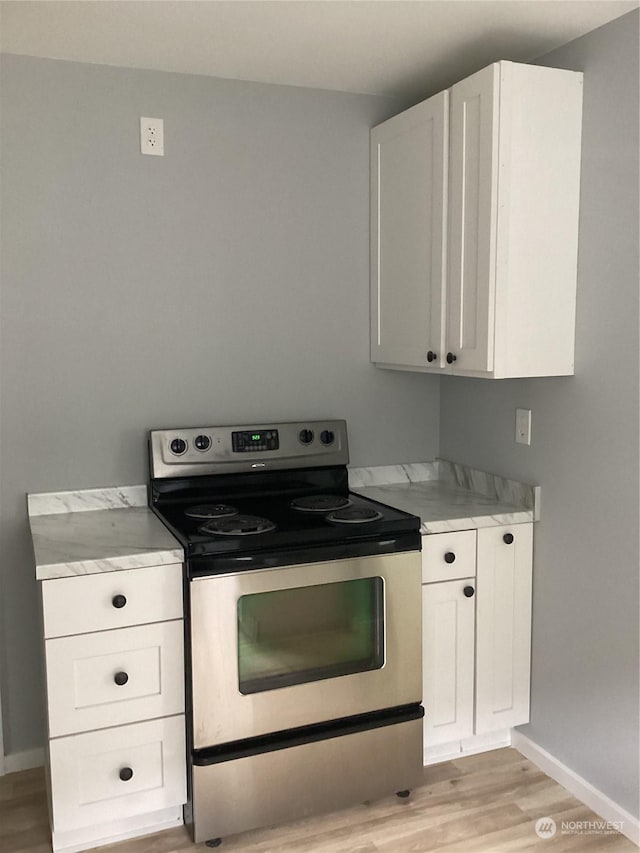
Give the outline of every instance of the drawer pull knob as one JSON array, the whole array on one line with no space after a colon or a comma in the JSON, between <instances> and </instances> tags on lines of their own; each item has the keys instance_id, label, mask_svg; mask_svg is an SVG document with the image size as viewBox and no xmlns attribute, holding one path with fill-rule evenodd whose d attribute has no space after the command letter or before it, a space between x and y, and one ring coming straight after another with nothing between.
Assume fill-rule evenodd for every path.
<instances>
[{"instance_id":1,"label":"drawer pull knob","mask_svg":"<svg viewBox=\"0 0 640 853\"><path fill-rule=\"evenodd\" d=\"M125 596L121 594L116 594L112 599L112 604L114 608L119 609L123 608L127 604L127 600Z\"/></svg>"},{"instance_id":2,"label":"drawer pull knob","mask_svg":"<svg viewBox=\"0 0 640 853\"><path fill-rule=\"evenodd\" d=\"M508 545L512 544L514 540L514 537L512 533L505 533L503 537L503 541Z\"/></svg>"},{"instance_id":3,"label":"drawer pull knob","mask_svg":"<svg viewBox=\"0 0 640 853\"><path fill-rule=\"evenodd\" d=\"M114 680L115 684L119 686L123 686L128 682L129 678L127 673L123 671L115 673Z\"/></svg>"},{"instance_id":4,"label":"drawer pull knob","mask_svg":"<svg viewBox=\"0 0 640 853\"><path fill-rule=\"evenodd\" d=\"M125 782L131 780L134 774L132 768L128 767L122 767L119 772L119 776L120 780L125 781Z\"/></svg>"},{"instance_id":5,"label":"drawer pull knob","mask_svg":"<svg viewBox=\"0 0 640 853\"><path fill-rule=\"evenodd\" d=\"M464 595L468 598L473 597L475 591L473 587L471 586L465 586L463 590Z\"/></svg>"},{"instance_id":6,"label":"drawer pull knob","mask_svg":"<svg viewBox=\"0 0 640 853\"><path fill-rule=\"evenodd\" d=\"M444 556L444 559L447 564L452 564L455 560L456 558L455 553L451 552L446 552Z\"/></svg>"},{"instance_id":7,"label":"drawer pull knob","mask_svg":"<svg viewBox=\"0 0 640 853\"><path fill-rule=\"evenodd\" d=\"M427 353L427 361L430 363L435 360L436 360L437 356L437 354L433 351L429 350Z\"/></svg>"},{"instance_id":8,"label":"drawer pull knob","mask_svg":"<svg viewBox=\"0 0 640 853\"><path fill-rule=\"evenodd\" d=\"M446 360L448 364L451 364L457 360L457 356L451 352L449 352L448 354L447 352Z\"/></svg>"}]
</instances>

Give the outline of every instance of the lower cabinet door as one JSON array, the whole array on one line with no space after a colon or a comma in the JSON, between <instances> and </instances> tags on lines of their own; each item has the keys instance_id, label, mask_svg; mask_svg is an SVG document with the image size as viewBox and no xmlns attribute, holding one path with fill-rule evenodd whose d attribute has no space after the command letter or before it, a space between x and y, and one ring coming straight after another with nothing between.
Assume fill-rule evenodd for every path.
<instances>
[{"instance_id":1,"label":"lower cabinet door","mask_svg":"<svg viewBox=\"0 0 640 853\"><path fill-rule=\"evenodd\" d=\"M533 532L533 524L520 524L507 527L491 527L478 530L477 549L477 583L476 702L475 734L480 734L529 722Z\"/></svg>"},{"instance_id":2,"label":"lower cabinet door","mask_svg":"<svg viewBox=\"0 0 640 853\"><path fill-rule=\"evenodd\" d=\"M424 727L424 748L468 737L473 735L475 589L475 579L466 579L423 585L423 698L425 710Z\"/></svg>"},{"instance_id":3,"label":"lower cabinet door","mask_svg":"<svg viewBox=\"0 0 640 853\"><path fill-rule=\"evenodd\" d=\"M184 714L171 717L55 739L49 743L53 831L60 832L110 822L184 803L186 799L185 728Z\"/></svg>"}]
</instances>

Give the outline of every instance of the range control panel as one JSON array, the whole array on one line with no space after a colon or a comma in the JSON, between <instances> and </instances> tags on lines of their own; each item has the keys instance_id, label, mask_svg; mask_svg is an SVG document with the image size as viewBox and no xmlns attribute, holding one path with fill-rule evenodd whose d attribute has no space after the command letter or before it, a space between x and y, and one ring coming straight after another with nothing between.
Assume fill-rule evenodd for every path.
<instances>
[{"instance_id":1,"label":"range control panel","mask_svg":"<svg viewBox=\"0 0 640 853\"><path fill-rule=\"evenodd\" d=\"M279 450L279 436L277 428L272 430L248 431L236 431L232 432L232 447L233 451L238 453L247 452L255 452Z\"/></svg>"},{"instance_id":2,"label":"range control panel","mask_svg":"<svg viewBox=\"0 0 640 853\"><path fill-rule=\"evenodd\" d=\"M341 420L270 424L188 428L151 431L149 440L151 477L156 478L238 472L247 470L346 465L348 461L348 448L346 422Z\"/></svg>"}]
</instances>

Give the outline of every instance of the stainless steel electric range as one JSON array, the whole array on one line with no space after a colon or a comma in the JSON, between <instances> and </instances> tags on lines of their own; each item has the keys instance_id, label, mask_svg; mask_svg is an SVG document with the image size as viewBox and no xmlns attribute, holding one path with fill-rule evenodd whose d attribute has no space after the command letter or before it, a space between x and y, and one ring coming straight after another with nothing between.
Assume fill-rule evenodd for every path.
<instances>
[{"instance_id":1,"label":"stainless steel electric range","mask_svg":"<svg viewBox=\"0 0 640 853\"><path fill-rule=\"evenodd\" d=\"M150 506L184 546L187 619L188 727L190 790L187 818L196 842L206 840L214 847L224 835L328 811L395 792L403 795L422 779L421 577L419 519L348 491L346 422L326 421L160 430L150 432Z\"/></svg>"}]
</instances>

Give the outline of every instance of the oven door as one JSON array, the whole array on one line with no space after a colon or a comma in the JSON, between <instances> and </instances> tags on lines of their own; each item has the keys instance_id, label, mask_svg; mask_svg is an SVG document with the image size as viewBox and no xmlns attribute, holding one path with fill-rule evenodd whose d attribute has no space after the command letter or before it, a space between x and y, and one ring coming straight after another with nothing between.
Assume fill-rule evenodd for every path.
<instances>
[{"instance_id":1,"label":"oven door","mask_svg":"<svg viewBox=\"0 0 640 853\"><path fill-rule=\"evenodd\" d=\"M198 749L312 724L420 702L422 696L421 673L421 568L419 552L406 552L193 579L190 584L193 712L193 748Z\"/></svg>"}]
</instances>

